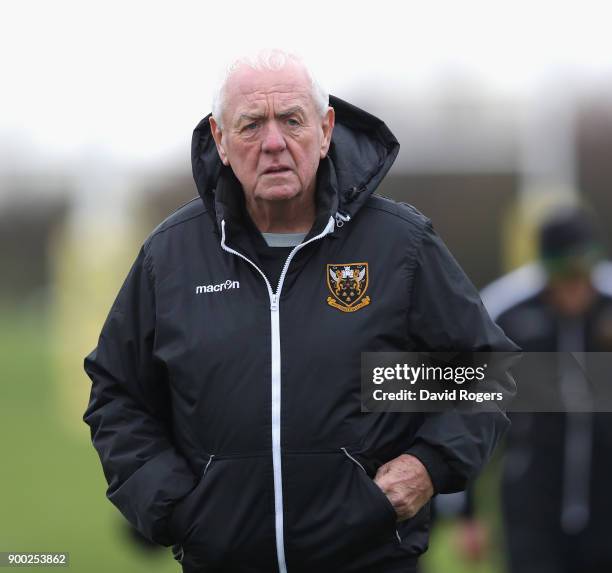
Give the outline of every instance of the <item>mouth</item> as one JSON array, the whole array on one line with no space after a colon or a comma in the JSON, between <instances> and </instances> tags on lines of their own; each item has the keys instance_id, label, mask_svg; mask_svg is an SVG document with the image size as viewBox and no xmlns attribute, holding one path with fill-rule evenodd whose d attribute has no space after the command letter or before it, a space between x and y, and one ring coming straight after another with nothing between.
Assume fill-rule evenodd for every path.
<instances>
[{"instance_id":1,"label":"mouth","mask_svg":"<svg viewBox=\"0 0 612 573\"><path fill-rule=\"evenodd\" d=\"M276 165L278 166L273 166L269 167L263 171L264 176L265 175L272 175L289 173L292 170L288 167L283 165Z\"/></svg>"}]
</instances>

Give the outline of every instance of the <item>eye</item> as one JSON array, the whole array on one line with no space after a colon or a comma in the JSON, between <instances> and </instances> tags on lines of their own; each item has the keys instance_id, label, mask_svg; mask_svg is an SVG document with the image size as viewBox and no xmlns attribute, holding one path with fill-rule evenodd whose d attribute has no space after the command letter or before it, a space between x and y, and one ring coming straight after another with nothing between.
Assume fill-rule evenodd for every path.
<instances>
[{"instance_id":1,"label":"eye","mask_svg":"<svg viewBox=\"0 0 612 573\"><path fill-rule=\"evenodd\" d=\"M252 131L255 131L259 126L260 122L258 121L250 121L249 123L245 123L240 129L241 133Z\"/></svg>"},{"instance_id":2,"label":"eye","mask_svg":"<svg viewBox=\"0 0 612 573\"><path fill-rule=\"evenodd\" d=\"M294 118L290 118L287 120L287 124L291 127L297 127L301 124L300 123L297 119Z\"/></svg>"}]
</instances>

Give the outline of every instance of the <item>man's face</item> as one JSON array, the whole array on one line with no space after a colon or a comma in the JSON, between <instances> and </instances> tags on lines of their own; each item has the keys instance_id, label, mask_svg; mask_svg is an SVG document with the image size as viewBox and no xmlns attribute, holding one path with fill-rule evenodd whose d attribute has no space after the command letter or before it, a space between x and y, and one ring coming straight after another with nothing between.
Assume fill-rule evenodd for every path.
<instances>
[{"instance_id":1,"label":"man's face","mask_svg":"<svg viewBox=\"0 0 612 573\"><path fill-rule=\"evenodd\" d=\"M595 297L595 292L590 281L589 275L576 274L567 276L560 277L550 280L548 284L548 298L554 309L563 316L572 317L578 317L586 313L593 302Z\"/></svg>"},{"instance_id":2,"label":"man's face","mask_svg":"<svg viewBox=\"0 0 612 573\"><path fill-rule=\"evenodd\" d=\"M334 120L334 113L331 107L322 119L315 107L311 93L310 81L304 69L292 63L277 71L257 70L244 66L231 75L226 86L222 130L214 118L210 119L211 128L221 160L232 168L241 184L248 199L259 201L279 201L291 199L302 194L314 194L316 174L320 159L325 157L329 147Z\"/></svg>"}]
</instances>

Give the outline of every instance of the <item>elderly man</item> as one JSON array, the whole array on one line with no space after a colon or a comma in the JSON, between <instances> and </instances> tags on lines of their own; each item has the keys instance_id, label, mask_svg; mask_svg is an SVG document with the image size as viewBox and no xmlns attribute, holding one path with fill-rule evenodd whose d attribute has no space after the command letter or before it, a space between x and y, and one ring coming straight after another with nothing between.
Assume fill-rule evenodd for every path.
<instances>
[{"instance_id":1,"label":"elderly man","mask_svg":"<svg viewBox=\"0 0 612 573\"><path fill-rule=\"evenodd\" d=\"M148 236L106 320L97 347L85 360L85 368L94 383L85 417L108 480L108 497L141 533L160 544L171 545L185 572L411 572L427 547L429 500L434 493L458 491L480 470L507 425L506 415L449 412L441 414L362 413L360 399L360 353L366 351L447 350L515 350L514 346L488 317L474 288L433 230L429 220L412 207L372 195L396 158L399 145L384 123L366 112L323 92L306 67L295 57L276 50L252 60L244 58L231 67L208 116L195 129L192 148L193 172L200 196L175 211ZM498 384L506 390L514 390L510 376Z\"/></svg>"}]
</instances>

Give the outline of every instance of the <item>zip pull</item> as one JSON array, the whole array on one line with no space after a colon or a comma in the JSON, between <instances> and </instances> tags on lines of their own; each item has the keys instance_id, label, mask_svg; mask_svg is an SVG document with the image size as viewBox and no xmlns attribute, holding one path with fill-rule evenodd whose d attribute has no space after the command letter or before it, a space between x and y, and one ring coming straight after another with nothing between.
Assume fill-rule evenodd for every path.
<instances>
[{"instance_id":1,"label":"zip pull","mask_svg":"<svg viewBox=\"0 0 612 573\"><path fill-rule=\"evenodd\" d=\"M343 214L338 211L334 216L336 225L339 228L343 226L345 222L346 222L350 221L351 217L347 213L347 215Z\"/></svg>"},{"instance_id":2,"label":"zip pull","mask_svg":"<svg viewBox=\"0 0 612 573\"><path fill-rule=\"evenodd\" d=\"M271 311L277 311L278 309L278 294L273 294L271 300L271 306L270 304Z\"/></svg>"}]
</instances>

